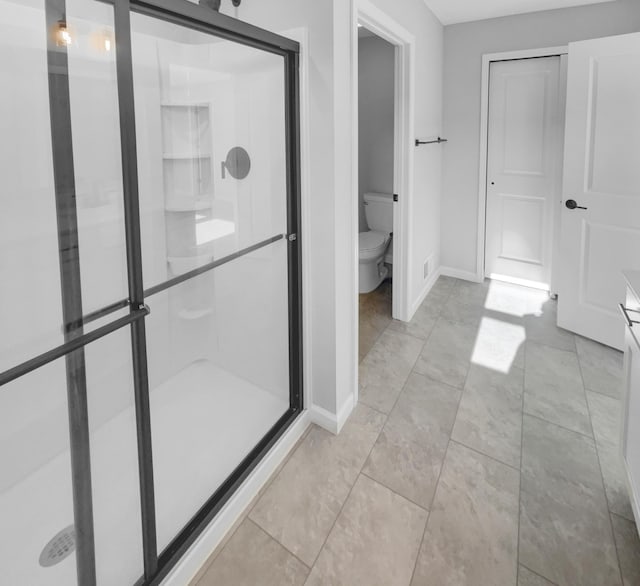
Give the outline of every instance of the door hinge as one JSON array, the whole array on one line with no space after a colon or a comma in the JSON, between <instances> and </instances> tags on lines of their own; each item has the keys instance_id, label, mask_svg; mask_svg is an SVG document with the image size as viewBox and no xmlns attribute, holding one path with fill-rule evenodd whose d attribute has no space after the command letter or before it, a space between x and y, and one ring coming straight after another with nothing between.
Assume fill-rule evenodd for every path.
<instances>
[{"instance_id":1,"label":"door hinge","mask_svg":"<svg viewBox=\"0 0 640 586\"><path fill-rule=\"evenodd\" d=\"M297 240L297 234L294 233L289 235L288 234L287 238L289 242L292 242Z\"/></svg>"},{"instance_id":2,"label":"door hinge","mask_svg":"<svg viewBox=\"0 0 640 586\"><path fill-rule=\"evenodd\" d=\"M393 194L393 200L394 202L398 202L398 194Z\"/></svg>"}]
</instances>

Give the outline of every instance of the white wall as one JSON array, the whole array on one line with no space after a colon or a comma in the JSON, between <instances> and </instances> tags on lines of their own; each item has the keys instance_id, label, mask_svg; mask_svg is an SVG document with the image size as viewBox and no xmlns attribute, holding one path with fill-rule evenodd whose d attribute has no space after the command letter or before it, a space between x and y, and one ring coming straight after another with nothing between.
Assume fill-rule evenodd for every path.
<instances>
[{"instance_id":1,"label":"white wall","mask_svg":"<svg viewBox=\"0 0 640 586\"><path fill-rule=\"evenodd\" d=\"M395 49L391 44L376 36L359 38L358 68L359 104L359 232L368 230L364 209L364 193L370 192L385 193L393 193L394 165L394 121L395 67Z\"/></svg>"},{"instance_id":2,"label":"white wall","mask_svg":"<svg viewBox=\"0 0 640 586\"><path fill-rule=\"evenodd\" d=\"M481 66L482 54L526 49L561 46L573 41L616 35L640 30L640 3L636 0L619 0L614 2L500 18L445 27L444 136L450 140L445 147L444 176L444 191L442 213L442 265L467 273L476 273L480 124Z\"/></svg>"}]
</instances>

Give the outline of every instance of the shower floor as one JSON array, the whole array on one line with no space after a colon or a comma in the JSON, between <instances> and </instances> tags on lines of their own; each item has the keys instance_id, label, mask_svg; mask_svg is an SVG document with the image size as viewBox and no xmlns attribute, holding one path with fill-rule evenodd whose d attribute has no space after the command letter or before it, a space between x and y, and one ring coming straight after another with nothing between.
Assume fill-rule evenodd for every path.
<instances>
[{"instance_id":1,"label":"shower floor","mask_svg":"<svg viewBox=\"0 0 640 586\"><path fill-rule=\"evenodd\" d=\"M289 408L288 397L281 398L206 361L198 361L151 391L151 400L154 466L159 549L163 549L265 434ZM93 432L91 440L98 583L104 586L131 584L142 574L140 516L134 410L131 406ZM69 454L67 450L0 495L2 583L35 586L68 586L76 583L75 553L49 569L41 567L38 560L42 549L56 533L73 522Z\"/></svg>"}]
</instances>

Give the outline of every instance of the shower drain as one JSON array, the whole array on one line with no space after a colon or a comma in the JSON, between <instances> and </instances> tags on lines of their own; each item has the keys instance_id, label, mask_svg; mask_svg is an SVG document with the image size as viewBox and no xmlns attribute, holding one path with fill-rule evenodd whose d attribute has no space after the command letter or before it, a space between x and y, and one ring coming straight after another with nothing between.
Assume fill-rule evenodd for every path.
<instances>
[{"instance_id":1,"label":"shower drain","mask_svg":"<svg viewBox=\"0 0 640 586\"><path fill-rule=\"evenodd\" d=\"M41 553L39 558L39 562L42 567L51 567L61 562L75 551L75 530L72 524L58 533L46 544Z\"/></svg>"}]
</instances>

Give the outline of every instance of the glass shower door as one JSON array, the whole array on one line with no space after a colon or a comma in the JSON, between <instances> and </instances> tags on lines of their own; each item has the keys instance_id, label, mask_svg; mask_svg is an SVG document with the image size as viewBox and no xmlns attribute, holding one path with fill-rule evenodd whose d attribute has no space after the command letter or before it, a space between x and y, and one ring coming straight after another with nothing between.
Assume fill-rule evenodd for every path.
<instances>
[{"instance_id":1,"label":"glass shower door","mask_svg":"<svg viewBox=\"0 0 640 586\"><path fill-rule=\"evenodd\" d=\"M0 72L7 81L0 95L0 171L2 177L0 227L0 363L0 583L49 586L158 585L302 409L298 154L297 43L183 0L0 0Z\"/></svg>"},{"instance_id":2,"label":"glass shower door","mask_svg":"<svg viewBox=\"0 0 640 586\"><path fill-rule=\"evenodd\" d=\"M236 43L186 26L135 13L131 15L133 68L145 300L152 312L147 320L151 418L158 549L162 552L215 494L221 494L234 473L250 463L252 451L292 413L291 349L298 335L292 336L290 285L291 250L297 243L288 237L292 196L288 163L287 74L285 54Z\"/></svg>"}]
</instances>

